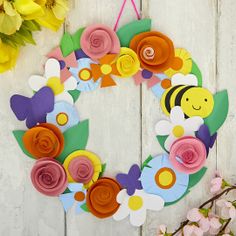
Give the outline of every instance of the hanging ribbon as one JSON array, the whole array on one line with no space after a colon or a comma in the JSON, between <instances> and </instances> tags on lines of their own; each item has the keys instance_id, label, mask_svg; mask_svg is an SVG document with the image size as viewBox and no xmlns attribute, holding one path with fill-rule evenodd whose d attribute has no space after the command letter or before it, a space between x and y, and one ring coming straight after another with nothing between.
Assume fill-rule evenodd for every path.
<instances>
[{"instance_id":1,"label":"hanging ribbon","mask_svg":"<svg viewBox=\"0 0 236 236\"><path fill-rule=\"evenodd\" d=\"M124 8L127 2L127 0L124 0L118 15L114 28L114 31L117 31L118 26L119 22L124 10ZM141 18L140 14L135 3L135 0L131 0L132 5L136 14L138 20L142 19Z\"/></svg>"}]
</instances>

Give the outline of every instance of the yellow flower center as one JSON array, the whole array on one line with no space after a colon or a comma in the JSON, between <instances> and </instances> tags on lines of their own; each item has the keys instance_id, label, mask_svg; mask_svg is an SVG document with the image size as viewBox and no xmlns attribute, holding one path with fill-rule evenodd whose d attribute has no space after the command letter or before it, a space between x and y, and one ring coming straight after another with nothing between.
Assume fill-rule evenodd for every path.
<instances>
[{"instance_id":1,"label":"yellow flower center","mask_svg":"<svg viewBox=\"0 0 236 236\"><path fill-rule=\"evenodd\" d=\"M59 113L56 117L56 121L58 125L63 126L67 124L69 119L68 120L68 115L65 113Z\"/></svg>"},{"instance_id":2,"label":"yellow flower center","mask_svg":"<svg viewBox=\"0 0 236 236\"><path fill-rule=\"evenodd\" d=\"M176 180L176 176L173 170L169 168L165 168L167 167L163 168L162 168L156 173L155 178L156 183L160 188L164 189L168 189L170 188L175 184Z\"/></svg>"},{"instance_id":3,"label":"yellow flower center","mask_svg":"<svg viewBox=\"0 0 236 236\"><path fill-rule=\"evenodd\" d=\"M143 205L143 199L139 196L131 196L129 199L128 204L129 208L134 211L136 211L140 209Z\"/></svg>"},{"instance_id":4,"label":"yellow flower center","mask_svg":"<svg viewBox=\"0 0 236 236\"><path fill-rule=\"evenodd\" d=\"M107 75L111 73L112 72L112 68L109 64L105 64L101 66L101 72L105 75Z\"/></svg>"},{"instance_id":5,"label":"yellow flower center","mask_svg":"<svg viewBox=\"0 0 236 236\"><path fill-rule=\"evenodd\" d=\"M57 95L63 92L64 90L64 86L65 85L61 84L60 78L56 77L52 77L50 78L49 78L47 82L47 86L51 88L53 91L55 95Z\"/></svg>"},{"instance_id":6,"label":"yellow flower center","mask_svg":"<svg viewBox=\"0 0 236 236\"><path fill-rule=\"evenodd\" d=\"M79 73L78 75L81 80L86 81L90 80L92 76L91 71L90 70L85 68L86 69L82 69Z\"/></svg>"},{"instance_id":7,"label":"yellow flower center","mask_svg":"<svg viewBox=\"0 0 236 236\"><path fill-rule=\"evenodd\" d=\"M178 125L174 127L172 131L173 135L178 138L183 136L184 134L184 128L182 126Z\"/></svg>"}]
</instances>

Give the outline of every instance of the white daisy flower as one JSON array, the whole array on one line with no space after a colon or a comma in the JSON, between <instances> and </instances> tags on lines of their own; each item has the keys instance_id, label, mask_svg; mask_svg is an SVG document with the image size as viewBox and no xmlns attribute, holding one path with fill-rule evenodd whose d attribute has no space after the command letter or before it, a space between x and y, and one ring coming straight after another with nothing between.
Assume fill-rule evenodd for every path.
<instances>
[{"instance_id":1,"label":"white daisy flower","mask_svg":"<svg viewBox=\"0 0 236 236\"><path fill-rule=\"evenodd\" d=\"M44 76L34 75L32 75L29 79L29 84L32 90L36 92L42 88L42 87L46 86L50 87L53 91L55 95L55 102L60 101L65 101L71 104L73 104L73 99L71 95L70 95L68 91L76 89L77 85L77 81L74 77L70 77L65 81L61 84L60 73L60 63L55 59L52 58L48 59L45 65L45 72Z\"/></svg>"},{"instance_id":2,"label":"white daisy flower","mask_svg":"<svg viewBox=\"0 0 236 236\"><path fill-rule=\"evenodd\" d=\"M129 215L130 215L130 223L134 226L140 226L145 223L146 217L146 209L158 211L162 209L164 206L164 200L160 197L157 195L149 194L145 192L142 190L136 190L134 194L131 196L128 195L126 189L122 189L118 194L117 197L117 201L120 205L119 209L117 211L113 216L113 218L117 221L119 221L125 218Z\"/></svg>"},{"instance_id":3,"label":"white daisy flower","mask_svg":"<svg viewBox=\"0 0 236 236\"><path fill-rule=\"evenodd\" d=\"M180 106L176 106L171 109L170 116L170 121L164 120L159 121L156 125L155 128L157 135L164 136L169 135L165 142L165 146L166 150L170 150L170 148L174 141L178 139L179 138L186 136L194 136L195 138L195 131L198 131L200 127L204 122L202 118L197 116L185 119L184 114Z\"/></svg>"}]
</instances>

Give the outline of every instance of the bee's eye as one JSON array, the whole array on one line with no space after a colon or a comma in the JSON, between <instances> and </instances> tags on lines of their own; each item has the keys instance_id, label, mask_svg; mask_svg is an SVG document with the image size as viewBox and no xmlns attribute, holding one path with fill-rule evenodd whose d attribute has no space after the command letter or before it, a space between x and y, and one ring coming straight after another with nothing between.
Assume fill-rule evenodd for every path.
<instances>
[{"instance_id":1,"label":"bee's eye","mask_svg":"<svg viewBox=\"0 0 236 236\"><path fill-rule=\"evenodd\" d=\"M189 98L186 98L186 101L189 101Z\"/></svg>"},{"instance_id":2,"label":"bee's eye","mask_svg":"<svg viewBox=\"0 0 236 236\"><path fill-rule=\"evenodd\" d=\"M206 103L208 101L206 97L204 100Z\"/></svg>"}]
</instances>

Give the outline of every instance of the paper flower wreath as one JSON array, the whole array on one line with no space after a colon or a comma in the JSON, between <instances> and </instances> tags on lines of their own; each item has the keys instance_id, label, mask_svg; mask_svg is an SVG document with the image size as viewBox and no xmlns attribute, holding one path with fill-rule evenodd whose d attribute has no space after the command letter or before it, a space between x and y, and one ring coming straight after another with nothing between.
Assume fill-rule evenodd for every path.
<instances>
[{"instance_id":1,"label":"paper flower wreath","mask_svg":"<svg viewBox=\"0 0 236 236\"><path fill-rule=\"evenodd\" d=\"M202 86L202 76L200 70L188 51L182 48L174 48L173 42L165 35L151 29L151 19L144 19L129 23L115 32L107 26L99 24L89 26L78 30L75 37L66 33L63 37L59 46L49 54L46 62L44 76L32 75L29 79L29 84L33 91L31 98L16 94L10 99L10 105L18 120L25 121L28 130L15 130L13 133L22 151L28 156L36 160L31 173L32 184L39 192L48 196L57 196L61 201L66 212L76 205L76 213L89 212L99 218L113 217L116 221L129 217L132 225L137 226L144 224L147 209L158 211L181 200L203 177L207 169L205 165L209 151L212 147L216 138L217 132L226 119L228 111L228 98L227 91L223 91L213 94ZM165 152L158 155L148 157L141 166L134 164L127 173L115 173L113 177L104 176L105 166L96 154L86 149L89 133L88 119L81 122L75 104L81 92L86 92L103 87L115 86L118 79L131 77L136 85L146 83L148 87L160 101L163 112L168 116L167 120L158 121L155 127L158 141Z\"/></svg>"}]
</instances>

